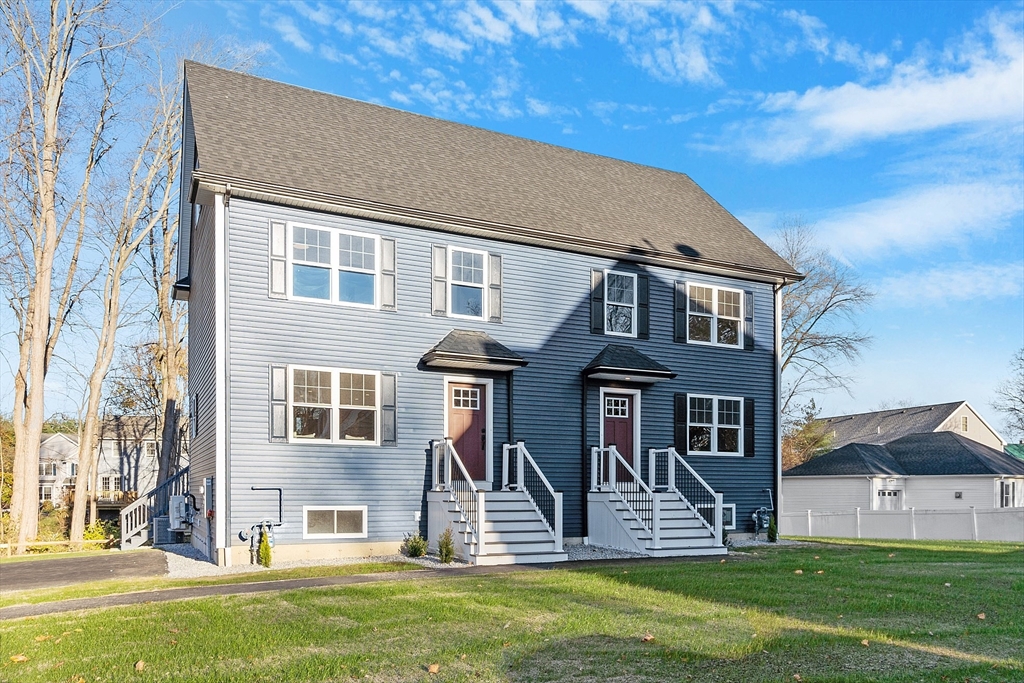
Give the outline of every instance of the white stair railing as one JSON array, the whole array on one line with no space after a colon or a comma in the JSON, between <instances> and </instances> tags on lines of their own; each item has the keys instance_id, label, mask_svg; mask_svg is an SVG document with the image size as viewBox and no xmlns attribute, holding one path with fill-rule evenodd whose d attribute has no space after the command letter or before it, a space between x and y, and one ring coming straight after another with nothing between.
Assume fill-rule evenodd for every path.
<instances>
[{"instance_id":1,"label":"white stair railing","mask_svg":"<svg viewBox=\"0 0 1024 683\"><path fill-rule=\"evenodd\" d=\"M524 442L520 440L513 445L503 444L502 490L507 491L512 487L525 493L535 507L554 537L557 552L563 552L563 537L562 492L556 492L527 449ZM514 477L510 477L510 469L514 469Z\"/></svg>"},{"instance_id":2,"label":"white stair railing","mask_svg":"<svg viewBox=\"0 0 1024 683\"><path fill-rule=\"evenodd\" d=\"M458 510L466 522L471 538L476 541L476 555L485 555L484 526L485 492L478 488L459 457L450 437L446 437L441 440L432 442L434 489L450 492Z\"/></svg>"},{"instance_id":3,"label":"white stair railing","mask_svg":"<svg viewBox=\"0 0 1024 683\"><path fill-rule=\"evenodd\" d=\"M160 517L168 514L170 496L187 494L189 483L189 473L190 467L186 466L170 477L161 484L120 510L121 548L131 547L134 538L147 532L153 517Z\"/></svg>"},{"instance_id":4,"label":"white stair railing","mask_svg":"<svg viewBox=\"0 0 1024 683\"><path fill-rule=\"evenodd\" d=\"M654 548L660 548L660 513L659 504L660 500L618 451L614 444L604 448L592 447L592 490L614 490L645 528L652 536Z\"/></svg>"},{"instance_id":5,"label":"white stair railing","mask_svg":"<svg viewBox=\"0 0 1024 683\"><path fill-rule=\"evenodd\" d=\"M132 540L147 531L150 523L150 511L151 497L147 495L137 499L120 510L121 548L123 550L131 547Z\"/></svg>"},{"instance_id":6,"label":"white stair railing","mask_svg":"<svg viewBox=\"0 0 1024 683\"><path fill-rule=\"evenodd\" d=\"M650 449L648 461L649 467L649 479L652 488L663 488L678 493L707 529L713 533L716 545L721 545L723 524L722 511L722 494L715 491L679 454L673 446L663 449Z\"/></svg>"}]
</instances>

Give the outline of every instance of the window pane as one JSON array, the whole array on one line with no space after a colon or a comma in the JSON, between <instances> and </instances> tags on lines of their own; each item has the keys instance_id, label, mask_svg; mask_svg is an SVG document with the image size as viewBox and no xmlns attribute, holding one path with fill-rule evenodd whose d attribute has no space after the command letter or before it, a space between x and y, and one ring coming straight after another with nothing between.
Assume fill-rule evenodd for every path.
<instances>
[{"instance_id":1,"label":"window pane","mask_svg":"<svg viewBox=\"0 0 1024 683\"><path fill-rule=\"evenodd\" d=\"M335 519L335 510L307 510L307 534L331 534L335 533L335 529L334 525Z\"/></svg>"},{"instance_id":2,"label":"window pane","mask_svg":"<svg viewBox=\"0 0 1024 683\"><path fill-rule=\"evenodd\" d=\"M370 270L375 270L375 242L373 238L363 237L344 234L339 234L339 263L340 267Z\"/></svg>"},{"instance_id":3,"label":"window pane","mask_svg":"<svg viewBox=\"0 0 1024 683\"><path fill-rule=\"evenodd\" d=\"M741 293L737 292L719 290L719 295L718 312L720 316L726 316L736 318L740 318L740 299Z\"/></svg>"},{"instance_id":4,"label":"window pane","mask_svg":"<svg viewBox=\"0 0 1024 683\"><path fill-rule=\"evenodd\" d=\"M718 428L718 452L723 453L737 453L739 450L739 430L732 428Z\"/></svg>"},{"instance_id":5,"label":"window pane","mask_svg":"<svg viewBox=\"0 0 1024 683\"><path fill-rule=\"evenodd\" d=\"M633 308L629 306L608 305L606 308L607 318L607 331L628 334L632 334L633 328Z\"/></svg>"},{"instance_id":6,"label":"window pane","mask_svg":"<svg viewBox=\"0 0 1024 683\"><path fill-rule=\"evenodd\" d=\"M694 397L690 399L690 422L698 424L713 424L713 399L709 398L704 398Z\"/></svg>"},{"instance_id":7,"label":"window pane","mask_svg":"<svg viewBox=\"0 0 1024 683\"><path fill-rule=\"evenodd\" d=\"M483 290L479 288L453 284L451 287L452 309L452 314L478 317L482 317L483 313L482 306L483 297L482 299Z\"/></svg>"},{"instance_id":8,"label":"window pane","mask_svg":"<svg viewBox=\"0 0 1024 683\"><path fill-rule=\"evenodd\" d=\"M343 409L339 410L339 435L340 440L365 441L375 441L375 421L376 411L363 409Z\"/></svg>"},{"instance_id":9,"label":"window pane","mask_svg":"<svg viewBox=\"0 0 1024 683\"><path fill-rule=\"evenodd\" d=\"M293 373L293 402L327 405L331 404L331 372L295 369Z\"/></svg>"},{"instance_id":10,"label":"window pane","mask_svg":"<svg viewBox=\"0 0 1024 683\"><path fill-rule=\"evenodd\" d=\"M634 278L630 276L612 273L607 274L607 300L611 303L620 303L627 304L631 306L635 304L634 287Z\"/></svg>"},{"instance_id":11,"label":"window pane","mask_svg":"<svg viewBox=\"0 0 1024 683\"><path fill-rule=\"evenodd\" d=\"M717 340L719 344L738 345L739 341L739 322L736 320L722 319L718 319L717 324Z\"/></svg>"},{"instance_id":12,"label":"window pane","mask_svg":"<svg viewBox=\"0 0 1024 683\"><path fill-rule=\"evenodd\" d=\"M330 300L330 269L296 264L293 267L293 296Z\"/></svg>"},{"instance_id":13,"label":"window pane","mask_svg":"<svg viewBox=\"0 0 1024 683\"><path fill-rule=\"evenodd\" d=\"M736 400L719 399L718 422L719 425L740 426L740 402Z\"/></svg>"},{"instance_id":14,"label":"window pane","mask_svg":"<svg viewBox=\"0 0 1024 683\"><path fill-rule=\"evenodd\" d=\"M483 254L472 253L456 250L452 250L452 280L455 282L462 282L483 285Z\"/></svg>"},{"instance_id":15,"label":"window pane","mask_svg":"<svg viewBox=\"0 0 1024 683\"><path fill-rule=\"evenodd\" d=\"M689 289L689 311L697 313L701 313L710 315L713 311L713 289L708 287L692 286Z\"/></svg>"},{"instance_id":16,"label":"window pane","mask_svg":"<svg viewBox=\"0 0 1024 683\"><path fill-rule=\"evenodd\" d=\"M373 305L375 301L374 286L375 275L366 273L359 273L348 271L339 271L339 301L353 303Z\"/></svg>"},{"instance_id":17,"label":"window pane","mask_svg":"<svg viewBox=\"0 0 1024 683\"><path fill-rule=\"evenodd\" d=\"M330 264L330 232L308 228L294 227L293 232L293 259L303 261L324 264Z\"/></svg>"},{"instance_id":18,"label":"window pane","mask_svg":"<svg viewBox=\"0 0 1024 683\"><path fill-rule=\"evenodd\" d=\"M688 339L691 341L696 341L711 342L711 318L697 315L689 315L689 324Z\"/></svg>"},{"instance_id":19,"label":"window pane","mask_svg":"<svg viewBox=\"0 0 1024 683\"><path fill-rule=\"evenodd\" d=\"M293 411L294 418L293 425L293 434L295 438L318 439L330 439L330 409L298 406L294 406Z\"/></svg>"},{"instance_id":20,"label":"window pane","mask_svg":"<svg viewBox=\"0 0 1024 683\"><path fill-rule=\"evenodd\" d=\"M694 451L711 452L711 427L691 426L689 429L689 451Z\"/></svg>"},{"instance_id":21,"label":"window pane","mask_svg":"<svg viewBox=\"0 0 1024 683\"><path fill-rule=\"evenodd\" d=\"M376 403L375 396L375 375L369 375L349 373L340 373L339 377L340 393L339 400L341 405L348 406L366 406L375 407Z\"/></svg>"},{"instance_id":22,"label":"window pane","mask_svg":"<svg viewBox=\"0 0 1024 683\"><path fill-rule=\"evenodd\" d=\"M355 534L361 534L363 530L363 510L336 510L336 533Z\"/></svg>"}]
</instances>

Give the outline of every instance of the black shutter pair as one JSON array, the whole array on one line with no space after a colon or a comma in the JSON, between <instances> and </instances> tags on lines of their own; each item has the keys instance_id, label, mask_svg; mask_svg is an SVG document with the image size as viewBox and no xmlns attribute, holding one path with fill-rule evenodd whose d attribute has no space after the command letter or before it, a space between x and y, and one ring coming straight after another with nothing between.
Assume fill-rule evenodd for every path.
<instances>
[{"instance_id":1,"label":"black shutter pair","mask_svg":"<svg viewBox=\"0 0 1024 683\"><path fill-rule=\"evenodd\" d=\"M687 282L676 282L674 290L674 342L686 344L688 337ZM746 289L744 293L743 348L747 351L753 351L755 347L754 332L754 296L752 291Z\"/></svg>"},{"instance_id":2,"label":"black shutter pair","mask_svg":"<svg viewBox=\"0 0 1024 683\"><path fill-rule=\"evenodd\" d=\"M591 312L591 334L605 334L605 295L604 270L592 269ZM636 304L637 318L636 322L637 338L647 340L650 336L650 309L649 276L644 274L636 274Z\"/></svg>"},{"instance_id":3,"label":"black shutter pair","mask_svg":"<svg viewBox=\"0 0 1024 683\"><path fill-rule=\"evenodd\" d=\"M288 442L287 391L287 365L270 365L270 425L269 441L274 442ZM395 373L381 373L381 446L397 446L397 389Z\"/></svg>"},{"instance_id":4,"label":"black shutter pair","mask_svg":"<svg viewBox=\"0 0 1024 683\"><path fill-rule=\"evenodd\" d=\"M687 451L688 437L687 431L688 413L688 395L684 393L675 393L674 398L674 445L677 451L684 455ZM755 457L754 402L753 398L744 398L743 403L743 457Z\"/></svg>"}]
</instances>

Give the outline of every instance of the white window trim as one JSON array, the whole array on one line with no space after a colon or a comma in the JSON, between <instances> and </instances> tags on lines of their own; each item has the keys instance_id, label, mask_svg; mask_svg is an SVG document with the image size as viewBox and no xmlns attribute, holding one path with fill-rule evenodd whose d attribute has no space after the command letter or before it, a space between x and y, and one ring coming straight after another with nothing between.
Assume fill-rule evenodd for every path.
<instances>
[{"instance_id":1,"label":"white window trim","mask_svg":"<svg viewBox=\"0 0 1024 683\"><path fill-rule=\"evenodd\" d=\"M381 438L381 372L371 370L309 366L296 364L287 366L286 390L287 394L286 422L288 443L303 444L348 446L355 447L379 446ZM293 390L294 370L310 370L331 373L331 404L327 406L331 411L331 439L295 438L294 433ZM375 416L374 441L343 440L339 438L336 421L339 408L363 408L367 406L349 406L340 404L340 380L338 376L342 373L369 375L375 376Z\"/></svg>"},{"instance_id":2,"label":"white window trim","mask_svg":"<svg viewBox=\"0 0 1024 683\"><path fill-rule=\"evenodd\" d=\"M446 277L447 317L481 321L488 321L488 312L489 298L488 294L490 283L489 252L479 250L448 245L447 250L447 268ZM482 255L483 280L482 284L468 283L460 281L455 283L452 276L453 262L453 251ZM469 287L479 288L481 292L481 316L475 316L453 313L452 288L453 284Z\"/></svg>"},{"instance_id":3,"label":"white window trim","mask_svg":"<svg viewBox=\"0 0 1024 683\"><path fill-rule=\"evenodd\" d=\"M723 529L728 530L736 530L736 504L726 504L722 503L723 517L724 519L726 509L731 509L732 515L731 517L732 521L732 525L723 525ZM698 510L702 508L714 509L715 506L711 504L699 504L697 506Z\"/></svg>"},{"instance_id":4,"label":"white window trim","mask_svg":"<svg viewBox=\"0 0 1024 683\"><path fill-rule=\"evenodd\" d=\"M288 222L286 232L286 295L289 300L356 308L368 310L379 310L381 298L381 236L346 229L329 227L298 222ZM370 274L369 270L344 267L339 266L338 237L342 234L374 240L374 260L375 266L372 272L374 279L374 304L368 304L340 301L337 275L341 270ZM330 241L330 264L314 264L301 261L295 262L293 236L295 227L329 232L331 236ZM317 298L297 296L293 292L293 266L297 264L325 268L330 271L330 298L326 300Z\"/></svg>"},{"instance_id":5,"label":"white window trim","mask_svg":"<svg viewBox=\"0 0 1024 683\"><path fill-rule=\"evenodd\" d=\"M475 482L478 486L482 486L488 490L494 480L493 464L494 442L493 416L494 404L494 380L490 378L480 378L472 376L464 376L446 375L443 379L443 426L445 435L449 434L450 384L477 384L486 386L485 403L486 407L485 422L486 456L485 480Z\"/></svg>"},{"instance_id":6,"label":"white window trim","mask_svg":"<svg viewBox=\"0 0 1024 683\"><path fill-rule=\"evenodd\" d=\"M619 453L625 458L632 461L632 465L635 471L639 473L641 469L641 391L637 389L631 389L612 387L600 387L599 394L599 439L602 446L605 442L604 428L605 418L605 393L633 395L633 454Z\"/></svg>"},{"instance_id":7,"label":"white window trim","mask_svg":"<svg viewBox=\"0 0 1024 683\"><path fill-rule=\"evenodd\" d=\"M342 506L320 505L302 506L303 521L302 519L302 537L304 540L309 539L339 539L366 538L368 535L368 506L364 505L360 506ZM307 532L308 526L308 511L322 511L324 510L339 511L352 511L357 510L362 512L363 527L361 533L353 533L311 534Z\"/></svg>"},{"instance_id":8,"label":"white window trim","mask_svg":"<svg viewBox=\"0 0 1024 683\"><path fill-rule=\"evenodd\" d=\"M603 274L604 300L603 317L604 335L632 338L637 338L638 299L637 278L637 274L633 273L604 269ZM633 281L633 292L634 300L632 306L631 329L630 333L617 332L608 330L608 318L607 314L609 305L624 306L627 304L615 303L610 302L608 296L608 287L609 275L613 275L630 277Z\"/></svg>"},{"instance_id":9,"label":"white window trim","mask_svg":"<svg viewBox=\"0 0 1024 683\"><path fill-rule=\"evenodd\" d=\"M744 344L745 306L745 296L743 290L726 287L721 287L699 282L688 281L684 283L686 290L686 329L687 343L725 348L742 349ZM719 291L727 291L739 294L740 308L740 314L737 318L722 316L725 320L738 320L737 344L725 344L717 341L717 324L719 317L718 311ZM712 289L712 311L711 315L690 312L690 288L694 286ZM710 317L711 323L712 341L693 340L689 338L689 318L691 314L703 317Z\"/></svg>"},{"instance_id":10,"label":"white window trim","mask_svg":"<svg viewBox=\"0 0 1024 683\"><path fill-rule=\"evenodd\" d=\"M688 456L742 457L744 452L744 431L746 415L744 413L744 401L743 397L694 394L687 394L686 416L687 420L686 447ZM713 399L711 434L712 439L711 443L712 449L708 451L691 451L689 447L689 440L690 427L695 424L690 421L690 400L694 398ZM738 401L740 406L740 422L739 426L728 425L722 427L738 429L738 452L719 452L717 440L718 435L717 431L719 427L718 421L719 417L718 404L719 400L727 400ZM705 423L698 423L694 426L709 426Z\"/></svg>"},{"instance_id":11,"label":"white window trim","mask_svg":"<svg viewBox=\"0 0 1024 683\"><path fill-rule=\"evenodd\" d=\"M47 502L45 501L53 502L53 486L49 484L44 485L40 485L40 502ZM49 492L49 498L46 497L48 490Z\"/></svg>"}]
</instances>

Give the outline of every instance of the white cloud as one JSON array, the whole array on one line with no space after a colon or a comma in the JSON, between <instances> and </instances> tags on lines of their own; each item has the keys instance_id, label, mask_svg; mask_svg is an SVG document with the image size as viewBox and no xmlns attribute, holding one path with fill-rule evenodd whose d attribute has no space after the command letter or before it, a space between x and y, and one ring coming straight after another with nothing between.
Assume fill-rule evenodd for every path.
<instances>
[{"instance_id":1,"label":"white cloud","mask_svg":"<svg viewBox=\"0 0 1024 683\"><path fill-rule=\"evenodd\" d=\"M330 26L334 20L334 13L330 8L321 3L317 3L315 8L300 0L295 0L291 4L301 16L321 26Z\"/></svg>"},{"instance_id":2,"label":"white cloud","mask_svg":"<svg viewBox=\"0 0 1024 683\"><path fill-rule=\"evenodd\" d=\"M495 16L490 9L479 4L474 0L470 0L465 9L459 11L456 15L457 24L472 36L492 42L504 44L509 43L512 37L512 30L508 23Z\"/></svg>"},{"instance_id":3,"label":"white cloud","mask_svg":"<svg viewBox=\"0 0 1024 683\"><path fill-rule=\"evenodd\" d=\"M325 44L321 44L318 48L318 52L322 58L335 63L346 63L354 66L358 64L358 60L353 56L349 54L341 52L331 45Z\"/></svg>"},{"instance_id":4,"label":"white cloud","mask_svg":"<svg viewBox=\"0 0 1024 683\"><path fill-rule=\"evenodd\" d=\"M871 53L844 39L833 40L825 23L819 19L801 10L786 10L780 13L781 17L797 25L803 34L803 46L823 58L830 58L868 72L887 67L890 63L889 57L883 53ZM785 52L792 53L796 51L797 45L796 41L788 41L785 47Z\"/></svg>"},{"instance_id":5,"label":"white cloud","mask_svg":"<svg viewBox=\"0 0 1024 683\"><path fill-rule=\"evenodd\" d=\"M1003 264L978 264L974 263L952 264L924 271L912 272L882 279L877 286L879 305L889 307L918 307L922 304L939 304L983 299L987 300L1020 297L1024 288L1024 262Z\"/></svg>"},{"instance_id":6,"label":"white cloud","mask_svg":"<svg viewBox=\"0 0 1024 683\"><path fill-rule=\"evenodd\" d=\"M543 101L530 97L526 97L527 111L530 115L540 117L553 117L560 118L568 116L579 116L580 112L574 108L565 106L558 105Z\"/></svg>"},{"instance_id":7,"label":"white cloud","mask_svg":"<svg viewBox=\"0 0 1024 683\"><path fill-rule=\"evenodd\" d=\"M818 224L823 242L844 257L882 257L894 251L929 251L940 245L952 243L965 243L970 237L997 231L1022 210L1022 192L1017 184L979 181L956 184L940 184L914 188L892 197L874 200L840 210Z\"/></svg>"},{"instance_id":8,"label":"white cloud","mask_svg":"<svg viewBox=\"0 0 1024 683\"><path fill-rule=\"evenodd\" d=\"M423 40L434 49L451 58L461 61L463 54L472 47L467 43L459 38L437 30L429 29L423 32Z\"/></svg>"},{"instance_id":9,"label":"white cloud","mask_svg":"<svg viewBox=\"0 0 1024 683\"><path fill-rule=\"evenodd\" d=\"M609 18L610 10L614 0L568 0L568 4L578 12L603 24Z\"/></svg>"},{"instance_id":10,"label":"white cloud","mask_svg":"<svg viewBox=\"0 0 1024 683\"><path fill-rule=\"evenodd\" d=\"M1020 123L1024 109L1024 42L1017 19L994 15L985 28L986 35L968 35L961 45L945 54L941 64L930 66L918 59L897 65L888 80L875 86L849 82L837 87L815 87L803 93L783 92L768 95L760 108L773 118L740 124L726 131L726 137L737 140L755 159L777 163L799 158L820 156L843 150L863 142L960 126L999 122Z\"/></svg>"},{"instance_id":11,"label":"white cloud","mask_svg":"<svg viewBox=\"0 0 1024 683\"><path fill-rule=\"evenodd\" d=\"M269 11L262 12L265 21L272 29L276 31L285 42L304 52L311 52L313 47L295 24L292 18L288 16L279 14Z\"/></svg>"}]
</instances>

